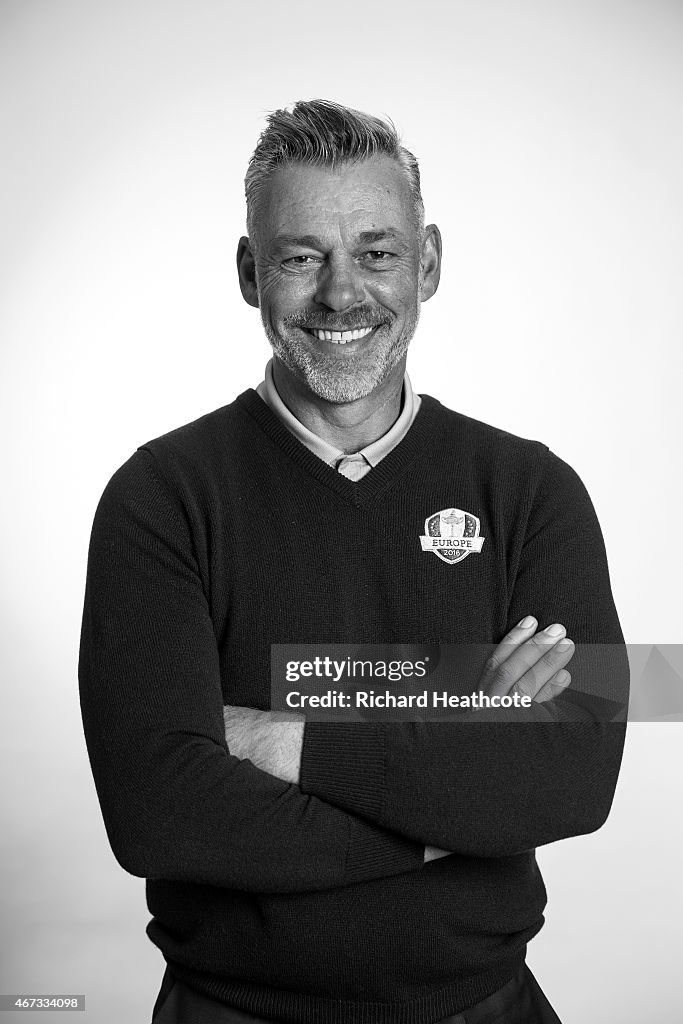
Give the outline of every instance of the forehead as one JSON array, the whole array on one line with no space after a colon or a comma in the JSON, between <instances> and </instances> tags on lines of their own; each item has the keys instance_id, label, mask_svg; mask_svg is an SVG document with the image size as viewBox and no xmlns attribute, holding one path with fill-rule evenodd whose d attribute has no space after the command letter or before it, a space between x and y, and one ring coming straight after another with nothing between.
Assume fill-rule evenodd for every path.
<instances>
[{"instance_id":1,"label":"forehead","mask_svg":"<svg viewBox=\"0 0 683 1024\"><path fill-rule=\"evenodd\" d=\"M334 168L292 163L279 168L267 180L259 206L259 229L271 237L282 234L320 235L328 231L357 233L391 227L407 234L414 230L414 218L411 193L405 173L395 159L383 155L343 164Z\"/></svg>"}]
</instances>

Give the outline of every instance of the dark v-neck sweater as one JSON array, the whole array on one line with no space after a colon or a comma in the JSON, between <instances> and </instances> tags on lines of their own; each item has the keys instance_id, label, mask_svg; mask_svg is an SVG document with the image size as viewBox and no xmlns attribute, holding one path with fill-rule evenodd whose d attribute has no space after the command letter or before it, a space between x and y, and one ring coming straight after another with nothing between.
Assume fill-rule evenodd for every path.
<instances>
[{"instance_id":1,"label":"dark v-neck sweater","mask_svg":"<svg viewBox=\"0 0 683 1024\"><path fill-rule=\"evenodd\" d=\"M520 713L522 722L306 724L300 787L288 784L229 754L224 737L223 704L268 708L272 643L496 643L525 614L563 623L577 644L622 645L623 639L611 595L604 546L592 504L575 471L538 442L521 439L445 408L427 395L405 439L358 483L349 481L304 448L251 389L231 404L144 445L113 475L97 508L90 549L79 668L81 703L87 746L109 840L120 865L147 880L150 939L161 949L174 974L203 993L261 1016L311 1024L427 1024L477 1002L509 980L542 924L546 895L534 847L600 828L612 803L624 738L623 723L567 720L547 706ZM453 507L479 519L481 550L450 564L420 545L429 516ZM426 843L453 851L451 856L423 864ZM628 676L625 656L608 685L620 685Z\"/></svg>"}]
</instances>

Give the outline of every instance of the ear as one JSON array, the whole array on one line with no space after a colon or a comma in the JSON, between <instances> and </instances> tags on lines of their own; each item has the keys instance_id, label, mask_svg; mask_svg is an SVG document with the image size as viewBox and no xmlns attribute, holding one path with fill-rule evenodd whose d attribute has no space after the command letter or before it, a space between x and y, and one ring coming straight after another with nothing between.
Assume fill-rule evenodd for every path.
<instances>
[{"instance_id":1,"label":"ear","mask_svg":"<svg viewBox=\"0 0 683 1024\"><path fill-rule=\"evenodd\" d=\"M440 277L442 247L440 231L436 225L432 224L426 227L423 238L421 257L419 297L421 302L425 302L434 295L439 285Z\"/></svg>"},{"instance_id":2,"label":"ear","mask_svg":"<svg viewBox=\"0 0 683 1024\"><path fill-rule=\"evenodd\" d=\"M244 299L248 304L257 308L259 307L256 279L255 261L250 242L248 237L242 236L239 241L236 258L240 288Z\"/></svg>"}]
</instances>

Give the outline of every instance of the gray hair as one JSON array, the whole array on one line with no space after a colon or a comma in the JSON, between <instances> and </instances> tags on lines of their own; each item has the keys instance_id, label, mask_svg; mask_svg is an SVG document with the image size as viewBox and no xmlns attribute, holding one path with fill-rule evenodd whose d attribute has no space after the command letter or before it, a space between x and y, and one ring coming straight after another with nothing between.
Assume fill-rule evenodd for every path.
<instances>
[{"instance_id":1,"label":"gray hair","mask_svg":"<svg viewBox=\"0 0 683 1024\"><path fill-rule=\"evenodd\" d=\"M420 176L418 163L414 155L403 146L393 123L358 111L328 100L298 101L291 110L285 109L275 110L267 118L267 126L261 134L249 164L245 179L245 191L247 203L247 233L254 241L255 215L260 195L268 178L277 167L297 162L333 168L344 162L364 159L376 155L386 155L395 159L403 171L409 187L419 234L424 230L424 207L420 189Z\"/></svg>"}]
</instances>

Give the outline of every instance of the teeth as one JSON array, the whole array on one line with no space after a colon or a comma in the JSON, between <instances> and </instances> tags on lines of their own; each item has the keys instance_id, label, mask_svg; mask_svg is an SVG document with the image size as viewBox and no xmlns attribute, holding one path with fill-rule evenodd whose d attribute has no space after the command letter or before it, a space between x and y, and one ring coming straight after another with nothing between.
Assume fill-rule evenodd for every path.
<instances>
[{"instance_id":1,"label":"teeth","mask_svg":"<svg viewBox=\"0 0 683 1024\"><path fill-rule=\"evenodd\" d=\"M350 331L342 331L344 332L313 329L309 329L312 334L319 340L326 340L338 344L347 344L348 342L358 340L364 337L374 329L373 327L367 327Z\"/></svg>"}]
</instances>

